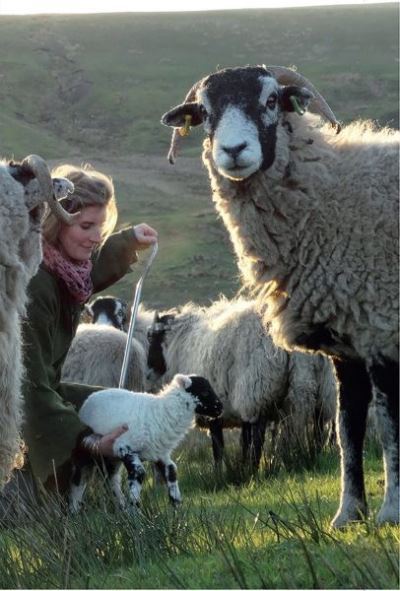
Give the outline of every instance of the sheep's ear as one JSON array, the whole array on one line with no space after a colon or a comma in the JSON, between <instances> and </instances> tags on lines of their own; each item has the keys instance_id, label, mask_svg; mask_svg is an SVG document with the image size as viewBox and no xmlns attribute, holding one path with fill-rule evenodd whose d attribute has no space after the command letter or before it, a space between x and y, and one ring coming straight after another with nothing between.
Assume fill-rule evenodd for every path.
<instances>
[{"instance_id":1,"label":"sheep's ear","mask_svg":"<svg viewBox=\"0 0 400 591\"><path fill-rule=\"evenodd\" d=\"M180 374L176 374L174 377L174 381L179 388L187 390L187 389L191 386L192 382L188 375Z\"/></svg>"},{"instance_id":2,"label":"sheep's ear","mask_svg":"<svg viewBox=\"0 0 400 591\"><path fill-rule=\"evenodd\" d=\"M194 102L188 102L177 106L167 112L162 116L161 123L167 126L178 128L185 126L185 116L190 115L191 119L190 126L197 126L203 122L203 118L198 103Z\"/></svg>"},{"instance_id":3,"label":"sheep's ear","mask_svg":"<svg viewBox=\"0 0 400 591\"><path fill-rule=\"evenodd\" d=\"M298 104L299 108L303 113L298 114L303 114L307 109L311 101L314 97L313 93L309 90L304 87L292 86L286 86L281 89L280 96L280 101L281 107L284 111L291 112L295 111L299 112L295 105Z\"/></svg>"},{"instance_id":4,"label":"sheep's ear","mask_svg":"<svg viewBox=\"0 0 400 591\"><path fill-rule=\"evenodd\" d=\"M89 304L85 304L84 307L85 314L86 312L90 317L92 320L94 316L92 308Z\"/></svg>"}]
</instances>

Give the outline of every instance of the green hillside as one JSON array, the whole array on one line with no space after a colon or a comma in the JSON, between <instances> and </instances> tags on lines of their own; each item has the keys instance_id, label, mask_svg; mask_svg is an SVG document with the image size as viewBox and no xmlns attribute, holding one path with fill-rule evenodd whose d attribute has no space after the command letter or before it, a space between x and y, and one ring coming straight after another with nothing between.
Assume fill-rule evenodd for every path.
<instances>
[{"instance_id":1,"label":"green hillside","mask_svg":"<svg viewBox=\"0 0 400 591\"><path fill-rule=\"evenodd\" d=\"M199 161L201 132L195 132L187 142L185 152L174 169L165 162L170 133L159 122L162 113L182 99L193 82L218 67L260 63L297 66L325 95L339 119L347 121L357 117L368 117L398 127L398 8L396 4L362 6L230 11L210 13L135 14L17 17L0 17L0 154L19 158L33 151L53 160L89 161L100 166L115 178L121 209L121 223L143 220L155 225L160 231L160 254L146 285L146 297L152 305L168 305L194 299L204 302L223 291L229 295L238 289L236 269L225 232L213 213L206 176ZM126 279L114 290L127 297L131 287Z\"/></svg>"}]
</instances>

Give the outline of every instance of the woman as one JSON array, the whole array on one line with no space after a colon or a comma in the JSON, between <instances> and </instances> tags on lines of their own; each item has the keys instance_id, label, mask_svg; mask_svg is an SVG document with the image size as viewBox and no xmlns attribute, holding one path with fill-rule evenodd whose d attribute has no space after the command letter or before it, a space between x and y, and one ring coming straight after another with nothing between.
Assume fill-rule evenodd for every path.
<instances>
[{"instance_id":1,"label":"woman","mask_svg":"<svg viewBox=\"0 0 400 591\"><path fill-rule=\"evenodd\" d=\"M157 240L157 232L145 223L112 234L117 217L113 183L110 179L98 171L66 165L52 171L52 176L66 177L74 183L75 191L63 204L69 213L80 212L72 225L66 225L49 212L42 223L43 247L43 259L40 269L29 285L29 304L23 329L25 376L23 388L25 418L23 436L27 449L29 467L36 481L40 481L46 489L65 493L69 485L70 475L70 459L85 429L76 412L84 400L96 387L60 382L61 368L76 331L83 305L93 293L103 290L122 278L137 259L136 251L147 248ZM96 440L92 452L112 457L112 444L125 427Z\"/></svg>"}]
</instances>

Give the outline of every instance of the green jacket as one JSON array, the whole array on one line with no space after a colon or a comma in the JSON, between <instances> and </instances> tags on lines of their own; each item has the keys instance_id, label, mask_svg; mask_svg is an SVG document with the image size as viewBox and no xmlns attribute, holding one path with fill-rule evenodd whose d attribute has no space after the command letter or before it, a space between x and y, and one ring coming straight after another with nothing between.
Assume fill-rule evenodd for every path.
<instances>
[{"instance_id":1,"label":"green jacket","mask_svg":"<svg viewBox=\"0 0 400 591\"><path fill-rule=\"evenodd\" d=\"M87 427L80 422L77 411L89 393L99 388L77 384L60 383L61 368L76 332L82 306L72 299L63 281L41 267L28 286L29 302L26 318L23 323L23 338L25 374L23 385L24 409L23 436L28 449L28 460L34 476L51 488L56 484L60 492L64 492L69 479L71 451L75 448L78 435ZM131 264L137 260L135 249L137 243L130 228L110 236L93 259L92 279L95 292L103 290L125 275Z\"/></svg>"}]
</instances>

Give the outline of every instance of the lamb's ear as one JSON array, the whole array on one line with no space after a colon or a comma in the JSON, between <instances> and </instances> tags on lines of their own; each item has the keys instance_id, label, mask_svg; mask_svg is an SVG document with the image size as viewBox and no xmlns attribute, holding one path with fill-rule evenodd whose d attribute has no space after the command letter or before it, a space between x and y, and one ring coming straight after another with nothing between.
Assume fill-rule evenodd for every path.
<instances>
[{"instance_id":1,"label":"lamb's ear","mask_svg":"<svg viewBox=\"0 0 400 591\"><path fill-rule=\"evenodd\" d=\"M178 387L186 390L190 387L192 383L191 379L187 375L183 374L176 374L173 380Z\"/></svg>"},{"instance_id":2,"label":"lamb's ear","mask_svg":"<svg viewBox=\"0 0 400 591\"><path fill-rule=\"evenodd\" d=\"M300 114L304 114L308 107L310 102L314 97L313 93L305 87L291 86L286 86L281 89L280 96L280 102L282 110L289 112L297 111Z\"/></svg>"},{"instance_id":3,"label":"lamb's ear","mask_svg":"<svg viewBox=\"0 0 400 591\"><path fill-rule=\"evenodd\" d=\"M199 106L197 102L187 102L189 103L184 103L177 106L172 109L164 114L161 119L161 123L167 126L178 128L185 127L185 116L190 115L191 117L190 126L196 126L202 123L203 119Z\"/></svg>"}]
</instances>

